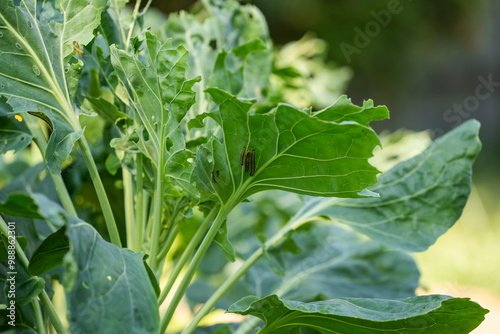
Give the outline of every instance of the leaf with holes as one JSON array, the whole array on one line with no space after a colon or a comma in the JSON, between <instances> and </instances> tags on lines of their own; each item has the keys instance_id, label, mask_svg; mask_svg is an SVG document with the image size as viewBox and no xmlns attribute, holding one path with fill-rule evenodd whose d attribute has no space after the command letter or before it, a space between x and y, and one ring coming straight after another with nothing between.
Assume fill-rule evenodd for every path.
<instances>
[{"instance_id":1,"label":"leaf with holes","mask_svg":"<svg viewBox=\"0 0 500 334\"><path fill-rule=\"evenodd\" d=\"M14 113L25 111L39 113L49 118L54 130L51 136L46 150L45 157L48 167L55 173L60 172L62 162L68 157L75 143L80 137L83 131L79 125L76 107L73 103L73 96L81 67L81 60L71 56L74 50L73 41L86 45L94 37L93 30L99 25L101 13L106 4L106 0L87 0L76 2L65 0L54 2L39 2L32 0L25 0L18 2L8 0L0 2L0 95L5 96Z\"/></svg>"}]
</instances>

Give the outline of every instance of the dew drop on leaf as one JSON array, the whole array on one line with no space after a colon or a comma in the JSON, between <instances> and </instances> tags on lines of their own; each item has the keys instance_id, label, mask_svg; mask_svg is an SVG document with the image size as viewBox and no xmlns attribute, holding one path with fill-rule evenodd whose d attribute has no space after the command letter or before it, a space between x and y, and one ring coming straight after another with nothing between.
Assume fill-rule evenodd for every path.
<instances>
[{"instance_id":1,"label":"dew drop on leaf","mask_svg":"<svg viewBox=\"0 0 500 334\"><path fill-rule=\"evenodd\" d=\"M32 68L34 73L36 73L34 74L38 76L40 75L40 71L38 67L37 66L33 66Z\"/></svg>"},{"instance_id":2,"label":"dew drop on leaf","mask_svg":"<svg viewBox=\"0 0 500 334\"><path fill-rule=\"evenodd\" d=\"M0 38L4 37L3 36L3 34L0 30Z\"/></svg>"},{"instance_id":3,"label":"dew drop on leaf","mask_svg":"<svg viewBox=\"0 0 500 334\"><path fill-rule=\"evenodd\" d=\"M17 49L22 50L22 46L18 43L15 43L16 48L19 48Z\"/></svg>"}]
</instances>

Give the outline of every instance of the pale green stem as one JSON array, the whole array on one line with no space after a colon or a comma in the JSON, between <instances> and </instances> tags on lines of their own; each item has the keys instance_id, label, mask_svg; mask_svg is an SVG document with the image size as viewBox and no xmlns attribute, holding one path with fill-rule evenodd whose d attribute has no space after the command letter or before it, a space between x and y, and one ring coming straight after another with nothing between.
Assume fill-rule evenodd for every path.
<instances>
[{"instance_id":1,"label":"pale green stem","mask_svg":"<svg viewBox=\"0 0 500 334\"><path fill-rule=\"evenodd\" d=\"M132 177L131 173L129 172L127 168L123 167L122 169L122 173L124 192L125 219L126 231L127 247L135 252L139 251L135 248L134 241L135 229L134 214L134 195Z\"/></svg>"},{"instance_id":2,"label":"pale green stem","mask_svg":"<svg viewBox=\"0 0 500 334\"><path fill-rule=\"evenodd\" d=\"M180 230L181 222L178 222L173 226L171 231L170 232L164 245L163 245L161 250L158 256L158 261L159 261L163 260L166 256L176 238L178 231Z\"/></svg>"},{"instance_id":3,"label":"pale green stem","mask_svg":"<svg viewBox=\"0 0 500 334\"><path fill-rule=\"evenodd\" d=\"M59 318L56 312L54 307L51 302L46 293L43 289L39 296L40 299L46 308L53 324L58 333L65 334L67 333ZM16 247L16 252L21 263L27 269L30 262L19 244L16 239L15 249ZM0 230L8 239L8 233L9 229L7 225L2 216L0 216ZM34 305L39 303L37 299L34 299L33 301ZM39 304L38 306L33 306L40 308Z\"/></svg>"},{"instance_id":4,"label":"pale green stem","mask_svg":"<svg viewBox=\"0 0 500 334\"><path fill-rule=\"evenodd\" d=\"M121 15L118 3L118 0L113 0L116 11L117 19L119 27L119 28L123 42L125 42L126 38L125 34L124 29L121 22L122 22Z\"/></svg>"},{"instance_id":5,"label":"pale green stem","mask_svg":"<svg viewBox=\"0 0 500 334\"><path fill-rule=\"evenodd\" d=\"M228 205L222 208L216 218L195 254L188 267L166 311L164 316L161 321L161 326L160 333L164 333L178 305L189 285L200 263L218 232L221 226L226 219L233 206Z\"/></svg>"},{"instance_id":6,"label":"pale green stem","mask_svg":"<svg viewBox=\"0 0 500 334\"><path fill-rule=\"evenodd\" d=\"M144 215L143 210L144 206L143 191L143 169L142 154L138 153L136 159L136 197L136 221L135 242L134 251L138 252L142 251L143 238L144 226Z\"/></svg>"},{"instance_id":7,"label":"pale green stem","mask_svg":"<svg viewBox=\"0 0 500 334\"><path fill-rule=\"evenodd\" d=\"M135 23L136 20L139 13L139 9L141 4L141 0L136 0L136 1L133 13L132 21L130 25L127 38L124 42L125 42L125 50L127 51L130 45L130 41L133 31Z\"/></svg>"},{"instance_id":8,"label":"pale green stem","mask_svg":"<svg viewBox=\"0 0 500 334\"><path fill-rule=\"evenodd\" d=\"M59 334L67 334L67 333L62 323L59 318L55 309L52 303L45 290L42 290L41 294L39 296L40 299L43 304L48 312L50 318L54 327Z\"/></svg>"},{"instance_id":9,"label":"pale green stem","mask_svg":"<svg viewBox=\"0 0 500 334\"><path fill-rule=\"evenodd\" d=\"M157 270L157 259L159 244L159 238L161 233L162 221L164 198L165 184L163 178L163 155L162 153L158 165L156 179L156 192L154 198L154 203L153 224L151 233L150 244L150 262L150 266L153 270Z\"/></svg>"},{"instance_id":10,"label":"pale green stem","mask_svg":"<svg viewBox=\"0 0 500 334\"><path fill-rule=\"evenodd\" d=\"M176 264L164 288L163 288L158 301L159 304L163 303L163 302L170 291L182 269L194 252L196 247L200 241L203 237L206 231L209 227L217 213L219 209L219 206L215 206L212 210L207 216L200 226L183 252L180 259Z\"/></svg>"},{"instance_id":11,"label":"pale green stem","mask_svg":"<svg viewBox=\"0 0 500 334\"><path fill-rule=\"evenodd\" d=\"M48 333L46 331L40 305L38 301L39 300L34 299L32 302L32 305L36 320L39 334L44 334Z\"/></svg>"},{"instance_id":12,"label":"pale green stem","mask_svg":"<svg viewBox=\"0 0 500 334\"><path fill-rule=\"evenodd\" d=\"M53 174L49 169L49 173L52 179L59 197L64 209L70 214L77 217L77 214L74 206L68 191L61 176L62 175ZM44 159L47 145L47 141L43 132L38 124L34 124L35 120L30 116L27 116L26 123L29 129L33 136L33 140L39 149L41 154Z\"/></svg>"},{"instance_id":13,"label":"pale green stem","mask_svg":"<svg viewBox=\"0 0 500 334\"><path fill-rule=\"evenodd\" d=\"M97 196L101 206L108 231L112 243L121 248L122 246L119 234L109 201L106 193L101 179L98 172L97 167L91 154L90 148L84 136L82 136L79 140L83 155L85 161L94 186Z\"/></svg>"}]
</instances>

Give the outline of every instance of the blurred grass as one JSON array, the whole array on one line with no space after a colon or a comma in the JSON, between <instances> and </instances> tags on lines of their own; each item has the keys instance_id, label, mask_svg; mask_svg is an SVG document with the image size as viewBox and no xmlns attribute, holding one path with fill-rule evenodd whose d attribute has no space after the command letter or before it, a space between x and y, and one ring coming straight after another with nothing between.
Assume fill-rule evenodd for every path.
<instances>
[{"instance_id":1,"label":"blurred grass","mask_svg":"<svg viewBox=\"0 0 500 334\"><path fill-rule=\"evenodd\" d=\"M474 186L468 202L459 221L432 246L426 251L415 255L421 274L422 294L444 294L456 297L468 297L490 311L485 320L473 333L478 334L499 332L500 324L500 216L500 206L496 205L491 201L490 205L485 205L485 199L497 198L491 191L491 185L484 183Z\"/></svg>"}]
</instances>

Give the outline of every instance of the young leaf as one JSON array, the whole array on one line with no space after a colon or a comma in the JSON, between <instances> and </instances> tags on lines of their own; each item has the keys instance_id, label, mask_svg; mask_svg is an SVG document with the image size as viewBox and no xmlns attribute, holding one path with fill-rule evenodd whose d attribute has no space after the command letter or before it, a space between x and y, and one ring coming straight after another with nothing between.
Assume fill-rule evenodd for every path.
<instances>
[{"instance_id":1,"label":"young leaf","mask_svg":"<svg viewBox=\"0 0 500 334\"><path fill-rule=\"evenodd\" d=\"M484 315L489 312L467 298L454 298L439 295L414 297L402 300L343 298L307 303L279 299L275 294L261 299L251 296L245 297L231 306L228 312L244 315L253 315L265 321L265 327L256 333L263 334L271 333L276 334L287 334L293 329L308 327L327 332L368 334L375 333L387 334L396 332L437 334L444 333L468 333L475 328L484 320Z\"/></svg>"},{"instance_id":2,"label":"young leaf","mask_svg":"<svg viewBox=\"0 0 500 334\"><path fill-rule=\"evenodd\" d=\"M68 59L73 50L73 41L86 45L93 37L93 29L99 25L101 12L106 4L106 0L87 0L76 2L66 0L58 1L55 9L52 2L40 3L34 0L12 1L0 2L0 41L0 94L6 97L14 112L41 112L49 118L54 128L46 150L45 157L48 167L56 174L60 172L62 162L68 157L74 144L80 137L82 133L72 102L72 96L79 76L78 65L68 65Z\"/></svg>"},{"instance_id":3,"label":"young leaf","mask_svg":"<svg viewBox=\"0 0 500 334\"><path fill-rule=\"evenodd\" d=\"M68 223L67 234L70 244L69 256L65 257L65 268L73 267L73 279L65 279L66 288L71 287L67 294L68 306L70 311L69 320L72 331L76 333L158 333L159 327L159 318L157 298L143 261L144 254L134 253L127 249L120 249L116 246L103 240L92 226L84 222Z\"/></svg>"},{"instance_id":4,"label":"young leaf","mask_svg":"<svg viewBox=\"0 0 500 334\"><path fill-rule=\"evenodd\" d=\"M426 250L430 246L457 221L461 214L471 190L472 165L481 148L481 144L478 137L479 123L472 119L439 138L434 142L421 154L399 164L381 175L378 184L369 189L380 194L379 198L334 201L332 205L322 212L336 220L344 223L378 241L388 247L401 249L414 252Z\"/></svg>"},{"instance_id":5,"label":"young leaf","mask_svg":"<svg viewBox=\"0 0 500 334\"><path fill-rule=\"evenodd\" d=\"M195 94L192 89L193 85L201 79L186 80L185 75L189 53L183 46L173 48L170 40L165 43L160 43L155 36L146 31L145 49L147 56L142 64L137 55L129 55L124 51L112 46L111 53L113 65L121 77L125 77L132 94L133 103L139 119L147 132L147 138L141 131L137 131L141 138L138 147L161 170L166 170L166 175L175 179L189 192L193 189L190 183L190 165L186 160L191 154L185 150L184 136L180 123L195 100ZM183 168L179 169L180 164Z\"/></svg>"},{"instance_id":6,"label":"young leaf","mask_svg":"<svg viewBox=\"0 0 500 334\"><path fill-rule=\"evenodd\" d=\"M351 109L356 109L363 124L353 121L346 103L350 103L344 98L329 108L314 114L283 104L267 114L249 115L249 110L254 101L244 101L216 88L209 88L208 91L220 108L209 115L222 127L223 142L213 139L211 148L198 150L195 174L201 194L225 204L231 197L236 203L257 192L274 189L283 190L305 195L331 197L361 197L372 196L365 189L377 182L378 170L369 164L368 160L372 155L372 151L379 143L377 135L367 124L372 120L379 120L389 116L386 107L374 107L371 101L365 102L363 107L352 106ZM240 157L243 146L250 152L255 151L255 175L247 174L240 163ZM345 119L338 123L328 119L333 112L345 114ZM225 177L214 183L210 172L218 168ZM210 150L213 156L209 160Z\"/></svg>"},{"instance_id":7,"label":"young leaf","mask_svg":"<svg viewBox=\"0 0 500 334\"><path fill-rule=\"evenodd\" d=\"M228 238L227 231L227 222L228 221L224 222L214 240L214 241L223 253L228 261L233 262L235 261L235 251L231 243Z\"/></svg>"},{"instance_id":8,"label":"young leaf","mask_svg":"<svg viewBox=\"0 0 500 334\"><path fill-rule=\"evenodd\" d=\"M39 276L61 265L62 265L64 256L69 250L69 243L66 234L66 227L64 226L47 237L31 256L29 263L28 270L31 275L37 275Z\"/></svg>"}]
</instances>

